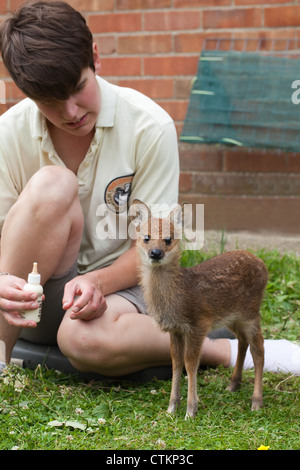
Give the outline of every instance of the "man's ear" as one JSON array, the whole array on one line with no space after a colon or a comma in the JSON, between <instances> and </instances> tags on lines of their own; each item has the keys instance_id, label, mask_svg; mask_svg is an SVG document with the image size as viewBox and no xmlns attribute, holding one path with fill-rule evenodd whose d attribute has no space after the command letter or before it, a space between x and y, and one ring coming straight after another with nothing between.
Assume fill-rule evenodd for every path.
<instances>
[{"instance_id":1,"label":"man's ear","mask_svg":"<svg viewBox=\"0 0 300 470\"><path fill-rule=\"evenodd\" d=\"M101 67L101 63L98 49L98 45L95 41L93 44L93 58L95 70L95 75L100 74Z\"/></svg>"}]
</instances>

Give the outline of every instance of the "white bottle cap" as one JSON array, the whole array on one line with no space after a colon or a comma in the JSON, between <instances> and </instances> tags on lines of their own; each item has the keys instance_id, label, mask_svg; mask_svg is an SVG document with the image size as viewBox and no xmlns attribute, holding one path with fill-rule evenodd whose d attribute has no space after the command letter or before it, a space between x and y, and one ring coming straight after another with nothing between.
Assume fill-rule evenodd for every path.
<instances>
[{"instance_id":1,"label":"white bottle cap","mask_svg":"<svg viewBox=\"0 0 300 470\"><path fill-rule=\"evenodd\" d=\"M38 272L37 268L37 264L35 261L33 264L33 270L32 272L28 274L28 283L33 284L40 284L41 278L40 274Z\"/></svg>"}]
</instances>

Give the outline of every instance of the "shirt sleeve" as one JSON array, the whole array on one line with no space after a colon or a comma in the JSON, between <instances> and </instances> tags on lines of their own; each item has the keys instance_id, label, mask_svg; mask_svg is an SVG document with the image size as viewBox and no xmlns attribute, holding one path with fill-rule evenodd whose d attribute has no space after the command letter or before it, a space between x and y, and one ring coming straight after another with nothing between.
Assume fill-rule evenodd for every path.
<instances>
[{"instance_id":1,"label":"shirt sleeve","mask_svg":"<svg viewBox=\"0 0 300 470\"><path fill-rule=\"evenodd\" d=\"M18 192L16 188L13 183L13 179L7 166L7 165L0 148L0 235L2 230L5 218L9 210L16 201L18 197Z\"/></svg>"},{"instance_id":2,"label":"shirt sleeve","mask_svg":"<svg viewBox=\"0 0 300 470\"><path fill-rule=\"evenodd\" d=\"M179 160L177 135L174 123L171 121L156 129L151 134L146 137L142 147L137 153L137 164L132 186L132 190L130 200L130 205L135 198L140 200L148 205L154 204L163 205L170 208L178 203L179 180Z\"/></svg>"}]
</instances>

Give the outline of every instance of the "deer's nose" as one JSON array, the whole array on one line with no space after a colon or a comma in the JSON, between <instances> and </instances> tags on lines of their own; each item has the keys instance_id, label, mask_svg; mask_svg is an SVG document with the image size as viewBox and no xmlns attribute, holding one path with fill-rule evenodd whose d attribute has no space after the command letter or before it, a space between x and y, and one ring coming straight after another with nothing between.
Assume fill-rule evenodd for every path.
<instances>
[{"instance_id":1,"label":"deer's nose","mask_svg":"<svg viewBox=\"0 0 300 470\"><path fill-rule=\"evenodd\" d=\"M163 250L157 249L151 249L149 253L149 257L154 260L159 260L163 258L164 254Z\"/></svg>"}]
</instances>

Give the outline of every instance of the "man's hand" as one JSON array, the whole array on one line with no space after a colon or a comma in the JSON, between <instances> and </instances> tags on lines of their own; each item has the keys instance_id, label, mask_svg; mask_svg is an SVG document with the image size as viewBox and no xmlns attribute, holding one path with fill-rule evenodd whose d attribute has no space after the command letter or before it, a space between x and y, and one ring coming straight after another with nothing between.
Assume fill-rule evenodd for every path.
<instances>
[{"instance_id":1,"label":"man's hand","mask_svg":"<svg viewBox=\"0 0 300 470\"><path fill-rule=\"evenodd\" d=\"M36 309L40 306L37 301L38 295L37 293L32 293L23 291L26 281L15 276L9 275L0 276L0 312L10 325L23 328L30 327L36 327L36 322L21 318L21 312L23 311Z\"/></svg>"},{"instance_id":2,"label":"man's hand","mask_svg":"<svg viewBox=\"0 0 300 470\"><path fill-rule=\"evenodd\" d=\"M97 285L96 277L95 273L89 273L76 277L66 284L63 299L63 309L67 310L72 307L70 315L71 319L91 320L100 317L105 311L107 307L105 298L101 292Z\"/></svg>"}]
</instances>

